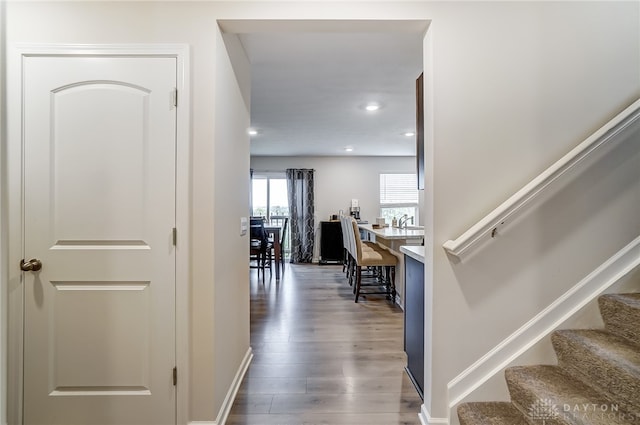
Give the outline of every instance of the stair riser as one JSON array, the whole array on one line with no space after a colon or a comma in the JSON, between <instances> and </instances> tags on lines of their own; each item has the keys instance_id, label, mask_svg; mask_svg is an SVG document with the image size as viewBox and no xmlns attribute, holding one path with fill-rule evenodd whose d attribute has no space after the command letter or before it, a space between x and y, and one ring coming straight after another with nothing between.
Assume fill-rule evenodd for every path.
<instances>
[{"instance_id":1,"label":"stair riser","mask_svg":"<svg viewBox=\"0 0 640 425\"><path fill-rule=\"evenodd\" d=\"M616 298L604 296L599 298L599 304L601 315L604 321L606 330L616 335L623 337L640 346L640 308L628 304L623 302L619 302Z\"/></svg>"},{"instance_id":2,"label":"stair riser","mask_svg":"<svg viewBox=\"0 0 640 425\"><path fill-rule=\"evenodd\" d=\"M558 357L558 365L564 369L570 374L609 398L616 401L617 406L622 410L640 414L640 377L635 376L621 366L609 361L606 356L600 356L589 347L560 334L554 334L552 340L554 348Z\"/></svg>"},{"instance_id":3,"label":"stair riser","mask_svg":"<svg viewBox=\"0 0 640 425\"><path fill-rule=\"evenodd\" d=\"M457 410L458 415L461 425L530 425L516 408L509 402L472 402L460 405Z\"/></svg>"}]
</instances>

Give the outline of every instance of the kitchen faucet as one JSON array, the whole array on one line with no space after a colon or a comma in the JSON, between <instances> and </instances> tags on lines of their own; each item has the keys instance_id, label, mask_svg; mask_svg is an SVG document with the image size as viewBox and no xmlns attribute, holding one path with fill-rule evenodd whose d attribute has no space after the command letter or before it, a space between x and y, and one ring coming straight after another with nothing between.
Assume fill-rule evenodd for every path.
<instances>
[{"instance_id":1,"label":"kitchen faucet","mask_svg":"<svg viewBox=\"0 0 640 425\"><path fill-rule=\"evenodd\" d=\"M414 223L414 218L413 216L409 217L408 216L407 214L404 214L400 219L398 223L398 227L403 229L403 225L406 230L407 226L407 223L410 219L412 226Z\"/></svg>"}]
</instances>

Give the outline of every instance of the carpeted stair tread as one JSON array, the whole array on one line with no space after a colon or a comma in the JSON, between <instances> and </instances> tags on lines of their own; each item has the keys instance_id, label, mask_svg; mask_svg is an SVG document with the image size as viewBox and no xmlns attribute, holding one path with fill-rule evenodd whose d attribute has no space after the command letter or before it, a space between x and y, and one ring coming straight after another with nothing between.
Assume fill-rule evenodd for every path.
<instances>
[{"instance_id":1,"label":"carpeted stair tread","mask_svg":"<svg viewBox=\"0 0 640 425\"><path fill-rule=\"evenodd\" d=\"M605 329L560 330L552 333L551 338L558 360L558 365L519 366L506 369L505 375L512 403L491 402L462 404L458 410L462 425L520 425L523 418L528 425L623 425L640 424L640 293L628 294L609 294L598 297L598 301ZM519 410L520 416L514 412L513 408Z\"/></svg>"},{"instance_id":2,"label":"carpeted stair tread","mask_svg":"<svg viewBox=\"0 0 640 425\"><path fill-rule=\"evenodd\" d=\"M543 418L546 425L567 425L571 424L592 425L629 425L629 417L622 413L611 415L606 414L616 404L603 395L571 376L559 366L540 365L536 366L513 367L506 370L505 374L512 401L520 411L529 416L530 423L542 423Z\"/></svg>"},{"instance_id":3,"label":"carpeted stair tread","mask_svg":"<svg viewBox=\"0 0 640 425\"><path fill-rule=\"evenodd\" d=\"M625 339L602 330L563 330L554 332L552 336L552 342L558 358L558 364L572 375L619 403L620 407L626 410L640 414L640 349Z\"/></svg>"},{"instance_id":4,"label":"carpeted stair tread","mask_svg":"<svg viewBox=\"0 0 640 425\"><path fill-rule=\"evenodd\" d=\"M510 402L471 402L460 405L456 411L460 420L460 425L530 425L520 411Z\"/></svg>"},{"instance_id":5,"label":"carpeted stair tread","mask_svg":"<svg viewBox=\"0 0 640 425\"><path fill-rule=\"evenodd\" d=\"M640 293L631 293L629 294L609 294L599 297L598 301L602 317L604 321L606 330L610 332L625 338L640 346Z\"/></svg>"}]
</instances>

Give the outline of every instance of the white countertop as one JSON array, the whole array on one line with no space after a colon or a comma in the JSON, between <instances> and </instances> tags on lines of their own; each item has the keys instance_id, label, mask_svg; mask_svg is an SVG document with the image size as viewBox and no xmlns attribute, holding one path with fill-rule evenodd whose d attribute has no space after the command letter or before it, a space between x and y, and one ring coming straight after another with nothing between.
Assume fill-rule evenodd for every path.
<instances>
[{"instance_id":1,"label":"white countertop","mask_svg":"<svg viewBox=\"0 0 640 425\"><path fill-rule=\"evenodd\" d=\"M415 229L409 228L409 229L389 227L373 228L371 224L362 224L358 227L369 232L380 238L386 239L407 240L411 240L420 239L424 238L424 229Z\"/></svg>"},{"instance_id":2,"label":"white countertop","mask_svg":"<svg viewBox=\"0 0 640 425\"><path fill-rule=\"evenodd\" d=\"M424 264L425 247L421 245L409 245L407 246L401 246L400 251L406 255Z\"/></svg>"}]
</instances>

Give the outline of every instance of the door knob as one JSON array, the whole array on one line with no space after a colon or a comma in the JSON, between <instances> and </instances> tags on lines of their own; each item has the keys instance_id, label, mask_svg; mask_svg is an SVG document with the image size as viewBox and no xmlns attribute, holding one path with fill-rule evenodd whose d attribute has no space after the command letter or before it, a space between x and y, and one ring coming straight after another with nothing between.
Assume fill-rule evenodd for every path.
<instances>
[{"instance_id":1,"label":"door knob","mask_svg":"<svg viewBox=\"0 0 640 425\"><path fill-rule=\"evenodd\" d=\"M26 262L23 258L20 263L20 267L22 271L37 271L41 270L42 266L42 262L40 260L36 259L32 259Z\"/></svg>"}]
</instances>

